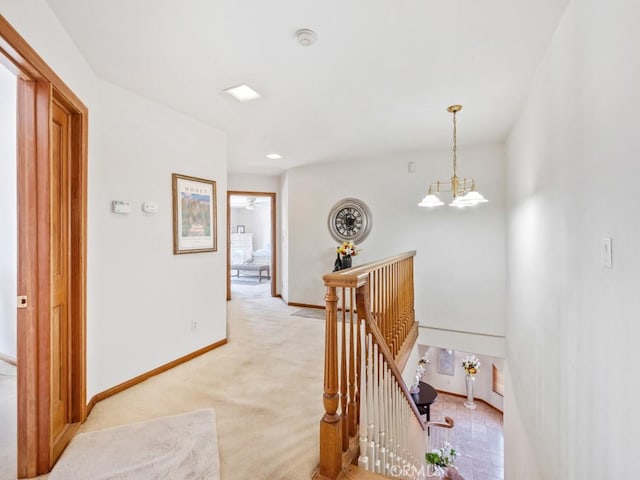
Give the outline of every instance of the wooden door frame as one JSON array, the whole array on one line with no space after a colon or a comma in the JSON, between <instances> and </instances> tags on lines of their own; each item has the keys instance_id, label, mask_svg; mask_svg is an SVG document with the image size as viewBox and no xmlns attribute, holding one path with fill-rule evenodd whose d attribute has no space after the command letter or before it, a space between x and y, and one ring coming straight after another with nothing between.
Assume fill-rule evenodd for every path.
<instances>
[{"instance_id":1,"label":"wooden door frame","mask_svg":"<svg viewBox=\"0 0 640 480\"><path fill-rule=\"evenodd\" d=\"M277 241L276 208L276 193L272 192L231 191L227 191L227 300L231 300L231 254L230 250L231 234L231 215L230 196L237 195L261 197L266 197L270 198L271 212L271 278L271 297L277 297Z\"/></svg>"},{"instance_id":2,"label":"wooden door frame","mask_svg":"<svg viewBox=\"0 0 640 480\"><path fill-rule=\"evenodd\" d=\"M87 416L86 393L86 253L88 109L80 100L4 18L0 14L0 61L18 76L18 137L17 150L18 212L18 294L28 296L28 306L17 310L18 416L18 478L31 477L50 471L61 451L54 451L51 430L51 348L50 315L51 293L51 234L49 226L50 215L51 105L54 100L64 105L71 111L70 170L70 279L69 290L74 293L70 298L69 310L71 321L70 355L71 383L69 418L74 425L64 435L70 438Z\"/></svg>"}]
</instances>

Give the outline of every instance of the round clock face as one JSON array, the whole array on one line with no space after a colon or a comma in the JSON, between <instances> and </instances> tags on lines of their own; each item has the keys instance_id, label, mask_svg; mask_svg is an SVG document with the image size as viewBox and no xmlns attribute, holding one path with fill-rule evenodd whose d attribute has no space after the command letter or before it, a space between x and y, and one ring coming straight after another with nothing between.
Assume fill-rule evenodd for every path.
<instances>
[{"instance_id":1,"label":"round clock face","mask_svg":"<svg viewBox=\"0 0 640 480\"><path fill-rule=\"evenodd\" d=\"M356 243L363 241L369 233L371 228L371 214L366 204L358 199L350 198L339 201L331 210L328 219L328 225L330 232L335 239L340 242L345 241L352 241Z\"/></svg>"}]
</instances>

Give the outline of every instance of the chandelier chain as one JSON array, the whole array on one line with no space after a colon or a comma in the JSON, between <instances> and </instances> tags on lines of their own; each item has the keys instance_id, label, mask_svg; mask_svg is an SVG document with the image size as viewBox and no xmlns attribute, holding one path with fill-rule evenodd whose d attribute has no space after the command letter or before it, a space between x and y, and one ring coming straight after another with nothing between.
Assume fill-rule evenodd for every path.
<instances>
[{"instance_id":1,"label":"chandelier chain","mask_svg":"<svg viewBox=\"0 0 640 480\"><path fill-rule=\"evenodd\" d=\"M456 177L457 167L457 155L456 148L457 150L456 143L457 143L456 138L457 134L456 119L456 111L453 111L453 173L454 177Z\"/></svg>"}]
</instances>

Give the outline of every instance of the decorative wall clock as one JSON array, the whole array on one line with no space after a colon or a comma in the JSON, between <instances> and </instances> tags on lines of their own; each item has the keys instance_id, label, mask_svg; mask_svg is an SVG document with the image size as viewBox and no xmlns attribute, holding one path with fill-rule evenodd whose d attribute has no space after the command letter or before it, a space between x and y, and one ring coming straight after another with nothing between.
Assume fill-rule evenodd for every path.
<instances>
[{"instance_id":1,"label":"decorative wall clock","mask_svg":"<svg viewBox=\"0 0 640 480\"><path fill-rule=\"evenodd\" d=\"M371 230L372 222L371 213L367 205L360 200L353 198L347 198L340 201L332 207L328 217L328 224L329 230L334 239L340 242L345 241L351 241L355 243L359 243L366 239Z\"/></svg>"}]
</instances>

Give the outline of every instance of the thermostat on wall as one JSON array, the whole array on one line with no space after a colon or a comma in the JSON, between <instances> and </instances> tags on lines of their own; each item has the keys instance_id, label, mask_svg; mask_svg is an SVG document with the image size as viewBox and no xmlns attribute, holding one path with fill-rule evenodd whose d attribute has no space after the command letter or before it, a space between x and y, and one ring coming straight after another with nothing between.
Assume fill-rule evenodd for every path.
<instances>
[{"instance_id":1,"label":"thermostat on wall","mask_svg":"<svg viewBox=\"0 0 640 480\"><path fill-rule=\"evenodd\" d=\"M112 209L113 213L120 214L127 214L131 212L131 202L125 201L113 200L112 203Z\"/></svg>"}]
</instances>

